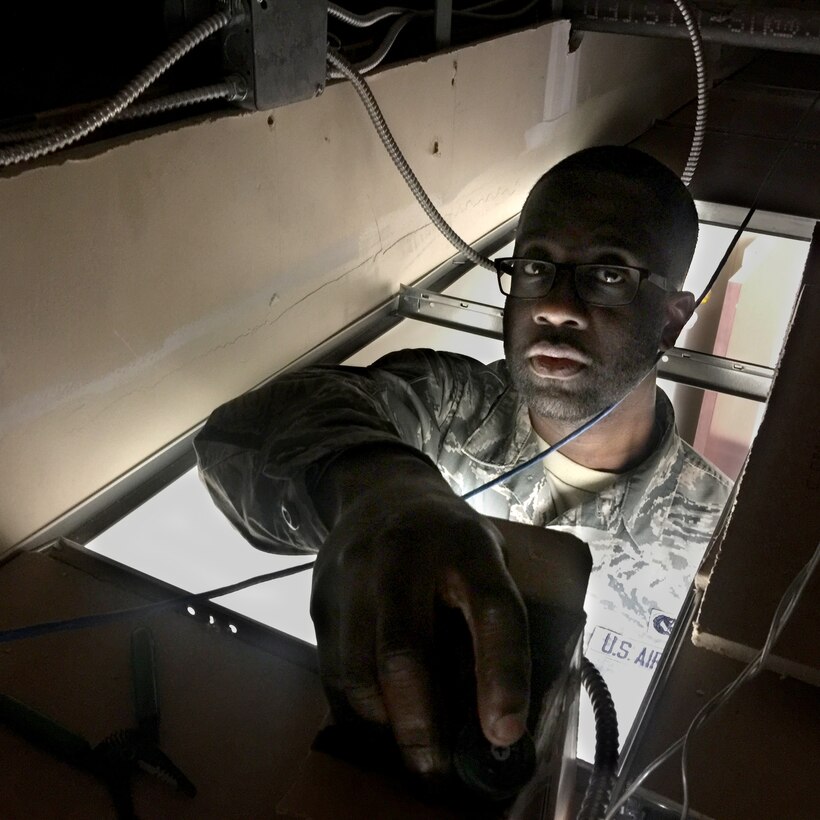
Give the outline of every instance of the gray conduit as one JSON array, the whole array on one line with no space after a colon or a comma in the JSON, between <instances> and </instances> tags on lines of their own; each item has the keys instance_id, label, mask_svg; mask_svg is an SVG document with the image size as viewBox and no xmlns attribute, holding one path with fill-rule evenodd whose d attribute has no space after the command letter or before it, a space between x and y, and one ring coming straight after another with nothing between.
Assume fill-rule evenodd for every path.
<instances>
[{"instance_id":1,"label":"gray conduit","mask_svg":"<svg viewBox=\"0 0 820 820\"><path fill-rule=\"evenodd\" d=\"M687 162L681 177L683 183L688 186L692 180L701 152L705 135L707 113L708 107L708 87L702 41L700 31L686 0L675 0L676 5L684 20L692 46L696 72L697 92L697 109L693 137Z\"/></svg>"},{"instance_id":2,"label":"gray conduit","mask_svg":"<svg viewBox=\"0 0 820 820\"><path fill-rule=\"evenodd\" d=\"M385 58L401 31L413 18L418 16L413 13L409 13L402 16L392 24L385 37L376 52L367 59L352 66L356 70L361 74L365 74L376 68ZM327 79L341 79L346 76L339 70L330 69L327 73Z\"/></svg>"},{"instance_id":3,"label":"gray conduit","mask_svg":"<svg viewBox=\"0 0 820 820\"><path fill-rule=\"evenodd\" d=\"M163 96L140 103L135 103L120 112L111 121L130 120L154 115L167 111L215 100L231 101L243 98L247 91L239 80L228 79L224 82ZM37 128L29 128L0 132L0 144L27 142L54 134L61 130L61 126L46 126Z\"/></svg>"},{"instance_id":4,"label":"gray conduit","mask_svg":"<svg viewBox=\"0 0 820 820\"><path fill-rule=\"evenodd\" d=\"M205 39L226 26L232 20L229 12L219 12L196 26L165 51L110 100L75 123L64 127L56 132L26 143L0 149L0 168L28 161L59 150L83 138L114 118L130 105L141 95L166 71Z\"/></svg>"},{"instance_id":5,"label":"gray conduit","mask_svg":"<svg viewBox=\"0 0 820 820\"><path fill-rule=\"evenodd\" d=\"M363 28L371 26L391 16L401 15L414 10L402 7L385 7L366 14L356 14L340 7L333 3L328 3L328 14L333 17L351 26L356 27Z\"/></svg>"},{"instance_id":6,"label":"gray conduit","mask_svg":"<svg viewBox=\"0 0 820 820\"><path fill-rule=\"evenodd\" d=\"M332 49L328 49L327 59L329 64L351 82L359 95L376 130L388 153L417 200L435 226L453 246L475 264L494 272L495 268L491 260L476 251L455 233L431 201L413 172L395 141L385 121L377 103L363 77L342 57Z\"/></svg>"}]
</instances>

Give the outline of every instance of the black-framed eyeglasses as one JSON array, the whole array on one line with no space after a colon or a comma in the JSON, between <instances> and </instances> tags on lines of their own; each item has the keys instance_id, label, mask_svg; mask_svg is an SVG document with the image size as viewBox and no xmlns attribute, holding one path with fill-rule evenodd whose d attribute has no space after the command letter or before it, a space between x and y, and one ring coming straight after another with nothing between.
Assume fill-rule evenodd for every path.
<instances>
[{"instance_id":1,"label":"black-framed eyeglasses","mask_svg":"<svg viewBox=\"0 0 820 820\"><path fill-rule=\"evenodd\" d=\"M558 270L568 270L574 274L574 285L579 298L586 303L595 306L620 306L629 304L634 300L642 281L646 280L665 291L674 290L670 282L664 277L640 268L606 264L560 264L547 261L521 258L499 258L494 260L500 289L503 294L519 298L542 298L548 295L553 286Z\"/></svg>"}]
</instances>

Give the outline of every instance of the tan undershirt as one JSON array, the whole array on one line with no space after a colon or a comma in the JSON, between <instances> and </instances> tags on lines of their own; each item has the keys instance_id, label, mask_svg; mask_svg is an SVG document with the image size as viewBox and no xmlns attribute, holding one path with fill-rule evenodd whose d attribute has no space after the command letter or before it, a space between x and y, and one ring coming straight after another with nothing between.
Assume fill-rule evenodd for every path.
<instances>
[{"instance_id":1,"label":"tan undershirt","mask_svg":"<svg viewBox=\"0 0 820 820\"><path fill-rule=\"evenodd\" d=\"M618 477L617 473L594 470L578 464L559 452L554 452L543 460L545 474L550 486L555 507L555 517L559 516L566 511L594 498L598 493L613 483ZM546 449L549 445L536 434L541 450Z\"/></svg>"}]
</instances>

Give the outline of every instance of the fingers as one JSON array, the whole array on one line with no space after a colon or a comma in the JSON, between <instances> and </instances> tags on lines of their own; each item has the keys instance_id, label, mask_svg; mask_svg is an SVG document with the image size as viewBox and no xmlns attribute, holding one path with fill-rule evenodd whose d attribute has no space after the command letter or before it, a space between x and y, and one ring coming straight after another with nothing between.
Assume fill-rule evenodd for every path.
<instances>
[{"instance_id":1,"label":"fingers","mask_svg":"<svg viewBox=\"0 0 820 820\"><path fill-rule=\"evenodd\" d=\"M388 713L383 700L376 672L375 654L376 638L376 614L369 597L360 596L351 598L341 615L340 638L340 665L342 672L341 686L350 706L358 716L368 721L385 724L388 722Z\"/></svg>"},{"instance_id":2,"label":"fingers","mask_svg":"<svg viewBox=\"0 0 820 820\"><path fill-rule=\"evenodd\" d=\"M389 724L408 769L426 775L444 774L449 768L448 742L453 726L441 721L451 713L437 702L450 696L441 691L441 651L448 639L434 651L434 634L439 642L446 633L433 627L437 609L442 603L459 608L469 627L475 663L476 699L482 732L496 746L511 746L525 733L528 708L530 667L526 615L522 600L504 565L498 533L456 511L456 525L431 503L424 507L424 527L420 529L417 517L399 527L393 520L373 537L372 516L358 516L347 530L339 524L323 546L316 566L311 612L316 627L321 671L332 709L338 721L361 719L384 725ZM432 526L435 520L444 520L447 526Z\"/></svg>"},{"instance_id":3,"label":"fingers","mask_svg":"<svg viewBox=\"0 0 820 820\"><path fill-rule=\"evenodd\" d=\"M517 741L525 733L529 701L530 671L529 644L526 611L519 593L500 558L469 567L469 575L460 574L451 580L449 596L462 610L471 632L475 660L476 694L479 717L484 735L493 745L508 746Z\"/></svg>"},{"instance_id":4,"label":"fingers","mask_svg":"<svg viewBox=\"0 0 820 820\"><path fill-rule=\"evenodd\" d=\"M430 665L433 624L433 585L420 583L418 578L408 580L406 565L399 561L394 568L383 569L381 589L375 593L352 582L343 592L337 584L324 584L322 578L314 586L311 610L316 628L321 674L334 716L341 723L363 719L374 723L389 724L407 769L423 775L444 774L450 763L442 747L433 695Z\"/></svg>"},{"instance_id":5,"label":"fingers","mask_svg":"<svg viewBox=\"0 0 820 820\"><path fill-rule=\"evenodd\" d=\"M337 722L346 723L360 719L381 724L387 723L387 713L382 700L376 673L375 651L376 635L376 618L372 603L373 596L362 590L356 591L357 585L351 581L344 597L336 576L315 573L311 604L311 615L315 626L321 676L332 712Z\"/></svg>"},{"instance_id":6,"label":"fingers","mask_svg":"<svg viewBox=\"0 0 820 820\"><path fill-rule=\"evenodd\" d=\"M444 773L450 764L442 747L431 673L431 662L434 602L431 586L415 583L404 574L403 578L384 578L389 589L382 590L377 637L377 667L382 697L393 732L406 766L419 774L432 775Z\"/></svg>"}]
</instances>

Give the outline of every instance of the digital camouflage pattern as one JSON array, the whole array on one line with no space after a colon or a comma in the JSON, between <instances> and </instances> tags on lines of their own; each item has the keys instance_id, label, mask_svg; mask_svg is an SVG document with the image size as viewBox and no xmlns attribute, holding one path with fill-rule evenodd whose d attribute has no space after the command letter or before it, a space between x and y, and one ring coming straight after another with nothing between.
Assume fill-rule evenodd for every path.
<instances>
[{"instance_id":1,"label":"digital camouflage pattern","mask_svg":"<svg viewBox=\"0 0 820 820\"><path fill-rule=\"evenodd\" d=\"M311 503L309 488L329 461L345 450L370 443L391 442L420 452L439 468L456 493L462 494L500 475L539 452L524 401L509 382L504 361L486 365L464 356L427 350L405 350L387 355L369 368L319 366L289 373L216 409L195 442L201 475L218 506L255 546L268 551L293 554L316 551L327 534ZM624 577L622 566L632 555L637 559L634 572L642 572L644 562L679 572L696 567L728 495L731 482L678 437L669 400L658 390L657 413L665 433L658 449L640 466L623 475L593 500L556 518L541 464L474 499L471 504L485 514L548 527L592 527L607 545L596 558L596 572L606 566L613 577ZM629 610L633 597L625 595L619 602Z\"/></svg>"},{"instance_id":2,"label":"digital camouflage pattern","mask_svg":"<svg viewBox=\"0 0 820 820\"><path fill-rule=\"evenodd\" d=\"M412 449L435 464L455 491L463 495L535 455L540 448L523 399L510 384L505 361L486 365L464 356L425 350L407 350L388 355L369 368L315 367L288 374L217 409L195 441L201 474L217 505L252 544L264 550L282 553L316 552L327 533L310 500L310 488L325 466L342 451L368 443L389 442ZM630 663L647 671L654 667L729 494L730 482L678 437L670 402L659 389L656 410L664 434L658 449L638 467L621 475L595 498L556 517L547 479L541 463L469 501L477 510L488 515L569 531L589 543L594 563L587 599L587 652L598 665Z\"/></svg>"}]
</instances>

